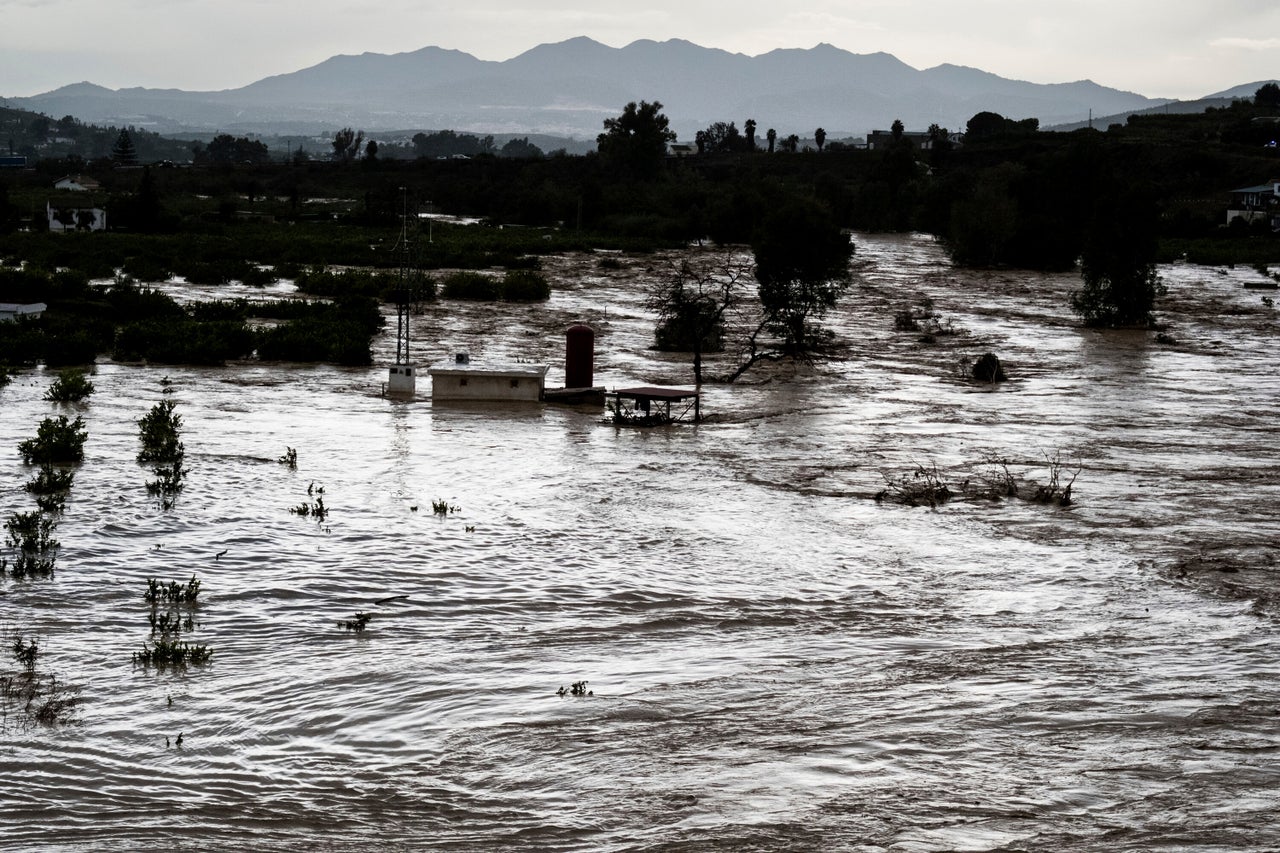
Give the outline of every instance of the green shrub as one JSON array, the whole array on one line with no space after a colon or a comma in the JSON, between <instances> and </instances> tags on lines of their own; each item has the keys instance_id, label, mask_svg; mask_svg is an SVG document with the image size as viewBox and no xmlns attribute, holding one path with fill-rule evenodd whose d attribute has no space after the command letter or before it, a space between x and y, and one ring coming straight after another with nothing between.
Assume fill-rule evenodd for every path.
<instances>
[{"instance_id":1,"label":"green shrub","mask_svg":"<svg viewBox=\"0 0 1280 853\"><path fill-rule=\"evenodd\" d=\"M252 354L255 340L252 330L240 320L224 320L204 322L186 319L177 321L150 320L122 325L117 331L112 356L119 361L146 361L154 363L220 365L229 360L245 358Z\"/></svg>"},{"instance_id":2,"label":"green shrub","mask_svg":"<svg viewBox=\"0 0 1280 853\"><path fill-rule=\"evenodd\" d=\"M24 441L19 444L19 450L25 464L62 464L77 463L83 460L83 446L87 438L87 432L84 427L82 418L76 417L74 421L69 421L65 415L57 418L47 418L42 421L35 438Z\"/></svg>"},{"instance_id":3,"label":"green shrub","mask_svg":"<svg viewBox=\"0 0 1280 853\"><path fill-rule=\"evenodd\" d=\"M444 277L442 293L445 298L481 301L497 301L502 295L502 285L500 280L492 276L472 271L458 271Z\"/></svg>"},{"instance_id":4,"label":"green shrub","mask_svg":"<svg viewBox=\"0 0 1280 853\"><path fill-rule=\"evenodd\" d=\"M183 309L172 297L158 290L150 288L139 288L131 284L120 283L110 287L106 293L107 301L117 322L132 322L144 320L178 318L185 316Z\"/></svg>"},{"instance_id":5,"label":"green shrub","mask_svg":"<svg viewBox=\"0 0 1280 853\"><path fill-rule=\"evenodd\" d=\"M94 385L83 371L75 369L63 369L44 395L45 400L53 402L79 402L93 393Z\"/></svg>"},{"instance_id":6,"label":"green shrub","mask_svg":"<svg viewBox=\"0 0 1280 853\"><path fill-rule=\"evenodd\" d=\"M334 297L365 296L378 297L385 285L382 275L366 270L345 270L336 272L329 271L322 268L313 267L305 270L294 278L299 290L305 293L317 296Z\"/></svg>"},{"instance_id":7,"label":"green shrub","mask_svg":"<svg viewBox=\"0 0 1280 853\"><path fill-rule=\"evenodd\" d=\"M150 257L130 257L125 260L122 268L124 272L136 280L147 282L163 282L169 279L170 273L164 262L158 259Z\"/></svg>"},{"instance_id":8,"label":"green shrub","mask_svg":"<svg viewBox=\"0 0 1280 853\"><path fill-rule=\"evenodd\" d=\"M242 299L222 300L201 301L187 306L187 313L193 319L199 322L222 321L243 321L249 316L250 308L249 302Z\"/></svg>"},{"instance_id":9,"label":"green shrub","mask_svg":"<svg viewBox=\"0 0 1280 853\"><path fill-rule=\"evenodd\" d=\"M527 301L540 301L549 299L551 292L550 284L546 277L540 273L529 270L511 270L506 273L502 281L501 291L503 300L510 302Z\"/></svg>"},{"instance_id":10,"label":"green shrub","mask_svg":"<svg viewBox=\"0 0 1280 853\"><path fill-rule=\"evenodd\" d=\"M16 578L35 577L47 577L53 574L55 566L55 555L60 543L51 536L56 525L53 519L39 511L11 514L4 524L7 533L6 544L18 552L12 565L7 558L0 560L0 573L7 571Z\"/></svg>"},{"instance_id":11,"label":"green shrub","mask_svg":"<svg viewBox=\"0 0 1280 853\"><path fill-rule=\"evenodd\" d=\"M182 425L182 418L174 412L176 404L171 400L165 400L155 404L150 411L137 422L140 430L139 437L142 447L137 456L137 461L144 464L151 463L169 464L182 462L184 454L184 447L178 436Z\"/></svg>"},{"instance_id":12,"label":"green shrub","mask_svg":"<svg viewBox=\"0 0 1280 853\"><path fill-rule=\"evenodd\" d=\"M273 361L322 362L353 366L372 364L371 335L357 322L310 317L291 321L272 328L260 330L257 334L257 354L260 359Z\"/></svg>"}]
</instances>

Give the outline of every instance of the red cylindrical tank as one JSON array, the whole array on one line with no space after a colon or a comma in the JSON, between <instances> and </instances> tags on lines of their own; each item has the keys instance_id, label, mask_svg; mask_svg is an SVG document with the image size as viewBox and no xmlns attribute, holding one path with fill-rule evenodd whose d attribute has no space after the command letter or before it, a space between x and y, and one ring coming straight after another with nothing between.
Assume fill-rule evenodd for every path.
<instances>
[{"instance_id":1,"label":"red cylindrical tank","mask_svg":"<svg viewBox=\"0 0 1280 853\"><path fill-rule=\"evenodd\" d=\"M581 324L575 324L566 331L565 388L593 388L594 331L588 326Z\"/></svg>"}]
</instances>

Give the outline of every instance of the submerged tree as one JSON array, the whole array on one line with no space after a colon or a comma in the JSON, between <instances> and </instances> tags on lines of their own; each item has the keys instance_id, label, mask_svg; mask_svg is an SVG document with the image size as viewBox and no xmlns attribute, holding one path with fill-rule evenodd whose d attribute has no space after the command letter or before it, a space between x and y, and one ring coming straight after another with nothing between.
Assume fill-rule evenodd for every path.
<instances>
[{"instance_id":1,"label":"submerged tree","mask_svg":"<svg viewBox=\"0 0 1280 853\"><path fill-rule=\"evenodd\" d=\"M661 278L650 293L649 307L657 312L659 319L655 334L658 349L687 351L692 353L695 384L701 386L703 379L703 353L722 351L726 318L746 297L746 288L754 267L748 259L728 253L721 257L690 254L673 263L667 275ZM700 418L700 409L695 398L695 419Z\"/></svg>"},{"instance_id":2,"label":"submerged tree","mask_svg":"<svg viewBox=\"0 0 1280 853\"><path fill-rule=\"evenodd\" d=\"M826 209L813 201L793 199L764 218L752 241L760 299L769 330L776 336L787 354L802 357L816 350L820 344L821 330L817 323L850 284L849 262L854 250L851 240L835 222Z\"/></svg>"},{"instance_id":3,"label":"submerged tree","mask_svg":"<svg viewBox=\"0 0 1280 853\"><path fill-rule=\"evenodd\" d=\"M1154 264L1157 248L1156 230L1158 218L1152 198L1139 188L1125 187L1100 201L1086 237L1081 257L1082 289L1071 294L1071 307L1088 327L1150 326L1155 299L1164 291Z\"/></svg>"}]
</instances>

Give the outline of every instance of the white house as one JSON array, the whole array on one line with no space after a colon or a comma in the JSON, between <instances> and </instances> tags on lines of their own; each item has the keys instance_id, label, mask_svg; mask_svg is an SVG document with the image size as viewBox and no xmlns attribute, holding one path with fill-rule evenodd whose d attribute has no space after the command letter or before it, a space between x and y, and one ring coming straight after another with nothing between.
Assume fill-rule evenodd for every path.
<instances>
[{"instance_id":1,"label":"white house","mask_svg":"<svg viewBox=\"0 0 1280 853\"><path fill-rule=\"evenodd\" d=\"M106 212L103 208L56 205L51 202L47 202L46 209L46 215L49 225L49 230L53 232L79 231L101 231L106 229Z\"/></svg>"},{"instance_id":2,"label":"white house","mask_svg":"<svg viewBox=\"0 0 1280 853\"><path fill-rule=\"evenodd\" d=\"M428 370L432 383L432 401L480 402L485 401L516 402L535 402L542 399L548 365L527 363L471 365L466 353L459 353L454 362L430 366Z\"/></svg>"},{"instance_id":3,"label":"white house","mask_svg":"<svg viewBox=\"0 0 1280 853\"><path fill-rule=\"evenodd\" d=\"M15 321L20 317L39 318L47 308L47 303L0 303L0 322Z\"/></svg>"},{"instance_id":4,"label":"white house","mask_svg":"<svg viewBox=\"0 0 1280 853\"><path fill-rule=\"evenodd\" d=\"M1263 219L1274 229L1280 227L1280 179L1274 179L1265 184L1231 190L1227 213L1227 224L1238 218L1250 223Z\"/></svg>"}]
</instances>

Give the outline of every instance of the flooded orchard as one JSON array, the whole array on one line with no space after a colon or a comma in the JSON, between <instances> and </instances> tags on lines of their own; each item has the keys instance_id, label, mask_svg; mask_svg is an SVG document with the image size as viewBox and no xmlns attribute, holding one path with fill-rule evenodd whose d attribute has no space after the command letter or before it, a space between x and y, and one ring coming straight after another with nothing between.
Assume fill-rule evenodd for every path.
<instances>
[{"instance_id":1,"label":"flooded orchard","mask_svg":"<svg viewBox=\"0 0 1280 853\"><path fill-rule=\"evenodd\" d=\"M215 849L898 850L1256 850L1280 847L1280 699L1275 544L1280 528L1280 360L1275 309L1245 286L1255 271L1164 266L1163 334L1081 330L1067 307L1078 276L953 270L940 246L922 237L856 235L855 284L826 321L840 347L820 364L751 373L738 385L705 387L706 423L642 430L604 424L601 409L431 405L425 374L413 403L378 396L394 346L394 322L375 344L379 366L363 369L248 363L220 369L98 364L86 405L43 402L52 371L26 371L0 393L0 514L33 508L17 446L50 414L81 414L90 437L56 536L61 545L53 578L0 581L0 626L41 640L39 667L79 692L69 725L26 725L10 707L0 745L0 835L12 849ZM551 363L548 385L561 384L564 328L581 320L595 328L598 385L690 383L689 355L654 353L644 282L662 272L662 257L548 259L554 297L538 306L437 302L413 320L415 361L530 358ZM210 662L181 670L136 666L131 656L151 639L146 579L185 582L194 574L202 583L189 640L213 649ZM136 463L139 418L161 399L175 400L186 450L186 488L167 511L145 489L151 470ZM1075 480L1069 507L982 495L1000 476L999 458L1022 484L1047 483L1053 459ZM934 510L895 502L889 483L933 467L956 495ZM963 365L987 351L1000 355L1010 380L995 387L966 380ZM929 304L941 323L932 336L895 330L895 313ZM323 488L326 518L295 514ZM360 633L343 623L370 614Z\"/></svg>"}]
</instances>

